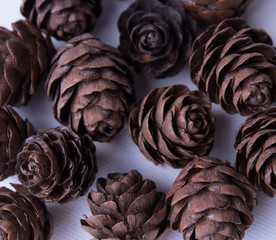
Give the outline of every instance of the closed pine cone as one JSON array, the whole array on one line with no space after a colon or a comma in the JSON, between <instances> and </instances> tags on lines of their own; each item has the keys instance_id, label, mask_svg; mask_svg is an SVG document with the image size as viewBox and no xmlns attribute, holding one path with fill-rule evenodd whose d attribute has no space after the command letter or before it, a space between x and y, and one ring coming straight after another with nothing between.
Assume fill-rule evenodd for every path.
<instances>
[{"instance_id":1,"label":"closed pine cone","mask_svg":"<svg viewBox=\"0 0 276 240\"><path fill-rule=\"evenodd\" d=\"M212 101L221 105L223 109L229 113L239 113L242 115L249 115L266 109L275 101L276 95L276 51L272 45L272 41L270 37L264 30L256 29L249 27L243 19L240 18L226 19L216 26L211 27L200 35L194 42L190 59L190 70L192 79L199 89L206 92L209 97Z\"/></svg>"},{"instance_id":2,"label":"closed pine cone","mask_svg":"<svg viewBox=\"0 0 276 240\"><path fill-rule=\"evenodd\" d=\"M67 127L58 127L54 129L45 129L38 132L37 134L26 139L22 151L17 155L18 171L18 178L23 185L27 188L29 192L40 199L45 202L51 202L66 203L75 199L85 194L94 181L97 170L95 154L95 147L91 137L86 134L80 137Z\"/></svg>"},{"instance_id":3,"label":"closed pine cone","mask_svg":"<svg viewBox=\"0 0 276 240\"><path fill-rule=\"evenodd\" d=\"M253 223L253 216L250 210L255 206L256 198L256 193L254 189L250 184L245 176L240 173L230 166L228 162L213 158L205 157L195 159L186 166L179 174L176 180L167 194L167 200L171 205L172 209L170 221L171 228L175 230L177 229L182 232L184 240L219 240L217 239L239 240L243 238L245 230Z\"/></svg>"},{"instance_id":4,"label":"closed pine cone","mask_svg":"<svg viewBox=\"0 0 276 240\"><path fill-rule=\"evenodd\" d=\"M129 116L128 127L129 134L133 140L139 147L141 151L145 156L156 164L162 163L166 163L173 167L179 168L185 166L196 155L208 155L213 145L215 129L215 119L211 111L211 103L205 94L200 91L190 91L185 85L174 85L169 87L157 88L153 90L137 105L133 108Z\"/></svg>"}]
</instances>

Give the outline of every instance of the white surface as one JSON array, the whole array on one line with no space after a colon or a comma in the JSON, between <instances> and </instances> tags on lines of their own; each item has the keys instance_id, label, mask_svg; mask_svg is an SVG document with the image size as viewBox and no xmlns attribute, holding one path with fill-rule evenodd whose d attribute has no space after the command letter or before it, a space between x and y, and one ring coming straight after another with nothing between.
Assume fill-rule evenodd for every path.
<instances>
[{"instance_id":1,"label":"white surface","mask_svg":"<svg viewBox=\"0 0 276 240\"><path fill-rule=\"evenodd\" d=\"M149 178L156 182L157 187L159 191L167 192L180 170L174 169L166 165L160 166L156 166L142 155L137 147L130 139L127 133L126 128L121 134L114 139L111 143L96 143L97 150L96 154L99 171L96 178L104 177L111 172L127 172L132 169L136 169L142 174L144 178ZM86 195L73 202L66 205L52 204L46 204L53 218L54 228L53 240L69 240L89 239L93 238L82 229L79 222L83 214L90 216L91 214L86 201ZM232 143L235 132L245 118L235 115L227 115L218 105L213 105L213 112L217 121L217 129L214 147L211 156L230 161L233 166L234 161L234 151ZM276 200L260 193L258 203L253 212L255 220L252 226L246 232L244 240L276 240L276 230L275 226L276 218ZM119 36L117 28L117 20L120 14L132 1L103 0L103 12L97 23L93 33L105 42L117 47L119 42ZM27 118L32 122L35 128L39 128L59 125L52 115L52 103L48 99L41 84L40 89L32 98L27 106L16 109L22 117ZM248 8L244 17L252 27L263 28L271 35L272 39L276 42L276 30L275 26L276 18L276 0L255 0L253 4ZM158 80L152 80L145 82L137 83L136 87L139 97L142 97L155 87L160 87L175 84L185 84L191 89L196 89L195 85L190 81L188 66L175 77ZM22 18L19 9L21 0L0 0L0 25L11 29L10 23ZM182 234L171 231L167 239L182 240ZM9 186L9 182L18 182L17 177L13 176L0 183L3 186ZM54 41L57 48L61 47L65 43ZM91 188L95 190L95 182Z\"/></svg>"}]
</instances>

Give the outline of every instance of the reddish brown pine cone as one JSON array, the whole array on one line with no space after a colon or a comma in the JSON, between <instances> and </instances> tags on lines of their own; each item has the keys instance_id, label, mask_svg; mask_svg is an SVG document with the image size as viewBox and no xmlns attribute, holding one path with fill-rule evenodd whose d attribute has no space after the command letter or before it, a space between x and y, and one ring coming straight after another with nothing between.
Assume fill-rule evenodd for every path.
<instances>
[{"instance_id":1,"label":"reddish brown pine cone","mask_svg":"<svg viewBox=\"0 0 276 240\"><path fill-rule=\"evenodd\" d=\"M22 146L25 139L34 133L33 127L32 127L31 123L27 120L24 121L11 107L7 106L2 106L4 107L0 107L0 182L6 178L15 174L16 155L20 150Z\"/></svg>"},{"instance_id":2,"label":"reddish brown pine cone","mask_svg":"<svg viewBox=\"0 0 276 240\"><path fill-rule=\"evenodd\" d=\"M38 132L37 134L26 139L24 145L23 150L17 155L18 171L18 178L23 185L27 188L29 192L43 201L48 202L66 203L75 199L85 194L94 181L97 170L95 152L95 147L91 137L86 134L80 137L67 127L58 127L54 129L45 129Z\"/></svg>"},{"instance_id":3,"label":"reddish brown pine cone","mask_svg":"<svg viewBox=\"0 0 276 240\"><path fill-rule=\"evenodd\" d=\"M200 35L194 42L190 59L190 70L192 79L199 89L206 92L209 97L212 101L221 105L223 109L229 113L239 113L242 115L247 115L267 109L276 99L276 51L272 45L272 41L270 37L264 30L256 29L249 27L243 19L240 18L226 19L216 26L211 27Z\"/></svg>"},{"instance_id":4,"label":"reddish brown pine cone","mask_svg":"<svg viewBox=\"0 0 276 240\"><path fill-rule=\"evenodd\" d=\"M133 108L129 116L128 127L129 134L133 140L139 147L141 151L145 156L156 164L167 162L170 166L178 168L185 166L196 155L208 155L213 145L215 129L215 119L211 111L211 103L205 94L200 91L190 91L185 85L173 85L175 86L154 89L137 105Z\"/></svg>"},{"instance_id":5,"label":"reddish brown pine cone","mask_svg":"<svg viewBox=\"0 0 276 240\"><path fill-rule=\"evenodd\" d=\"M202 25L209 25L218 23L223 20L229 18L237 16L241 16L253 0L183 0L182 2L186 10L195 20Z\"/></svg>"},{"instance_id":6,"label":"reddish brown pine cone","mask_svg":"<svg viewBox=\"0 0 276 240\"><path fill-rule=\"evenodd\" d=\"M67 41L76 36L87 32L91 31L94 26L96 22L96 18L101 14L102 8L101 4L101 0L23 0L21 7L21 13L31 22L39 28L47 30L49 34L53 36L57 39Z\"/></svg>"},{"instance_id":7,"label":"reddish brown pine cone","mask_svg":"<svg viewBox=\"0 0 276 240\"><path fill-rule=\"evenodd\" d=\"M119 51L113 47L102 42L91 34L86 34L73 38L62 48L57 53L52 62L52 66L46 84L47 93L51 100L54 100L54 114L58 121L65 125L69 125L72 129L78 133L87 133L91 135L95 141L109 141L123 128L128 112L130 104L132 103L134 94L131 69L127 63L121 56Z\"/></svg>"},{"instance_id":8,"label":"reddish brown pine cone","mask_svg":"<svg viewBox=\"0 0 276 240\"><path fill-rule=\"evenodd\" d=\"M184 66L189 56L194 32L194 27L192 21L184 9L184 8L179 0L137 0L124 11L119 18L118 22L118 26L120 33L120 44L119 48L123 54L135 67L140 77L149 78L161 78L176 75Z\"/></svg>"},{"instance_id":9,"label":"reddish brown pine cone","mask_svg":"<svg viewBox=\"0 0 276 240\"><path fill-rule=\"evenodd\" d=\"M12 185L16 190L16 192L13 191L4 187L0 187L0 233L1 239L6 240L50 240L52 233L52 223L51 218L46 208L45 204L40 201L35 197L30 195L27 190L20 185L16 185L12 184Z\"/></svg>"},{"instance_id":10,"label":"reddish brown pine cone","mask_svg":"<svg viewBox=\"0 0 276 240\"><path fill-rule=\"evenodd\" d=\"M147 179L143 180L139 172L133 170L127 174L115 173L107 175L107 179L99 178L97 182L97 191L92 191L88 196L88 204L94 216L88 217L84 215L84 219L81 220L81 224L84 229L94 237L93 240L102 240L121 239L128 240L132 239L165 240L168 228L168 220L167 222L168 209L165 200L165 194L160 192L156 192L155 183Z\"/></svg>"},{"instance_id":11,"label":"reddish brown pine cone","mask_svg":"<svg viewBox=\"0 0 276 240\"><path fill-rule=\"evenodd\" d=\"M272 197L276 194L276 161L275 157L276 153L276 106L273 106L265 111L251 116L239 127L234 140L234 145L236 152L236 160L235 164L237 169L242 173L247 176L250 182L255 186L260 189L268 195Z\"/></svg>"},{"instance_id":12,"label":"reddish brown pine cone","mask_svg":"<svg viewBox=\"0 0 276 240\"><path fill-rule=\"evenodd\" d=\"M220 239L235 240L239 240L243 238L245 230L253 223L253 216L251 211L255 205L257 196L255 191L245 176L240 173L230 166L228 162L209 157L196 158L187 165L179 174L176 180L167 194L167 201L171 204L172 210L170 220L171 228L182 232L184 240L216 240Z\"/></svg>"},{"instance_id":13,"label":"reddish brown pine cone","mask_svg":"<svg viewBox=\"0 0 276 240\"><path fill-rule=\"evenodd\" d=\"M44 38L36 27L26 21L20 20L12 24L13 31L9 31L9 30L0 26L0 76L1 80L0 93L0 106L10 104L8 105L19 106L27 104L30 97L36 90L39 82L49 65L51 59L55 52L49 37Z\"/></svg>"}]
</instances>

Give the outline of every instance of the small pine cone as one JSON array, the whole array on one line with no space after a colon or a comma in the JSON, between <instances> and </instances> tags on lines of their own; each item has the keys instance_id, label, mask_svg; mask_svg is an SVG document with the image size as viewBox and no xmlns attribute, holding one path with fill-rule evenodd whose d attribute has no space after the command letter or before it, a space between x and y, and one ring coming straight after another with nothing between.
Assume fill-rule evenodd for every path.
<instances>
[{"instance_id":1,"label":"small pine cone","mask_svg":"<svg viewBox=\"0 0 276 240\"><path fill-rule=\"evenodd\" d=\"M19 152L22 146L25 139L29 136L35 134L33 128L30 122L27 120L24 121L11 107L7 106L2 106L4 107L0 107L0 149L0 182L6 178L15 174L16 158L17 153Z\"/></svg>"},{"instance_id":2,"label":"small pine cone","mask_svg":"<svg viewBox=\"0 0 276 240\"><path fill-rule=\"evenodd\" d=\"M119 48L127 59L136 67L137 73L145 78L161 78L176 75L184 66L189 56L194 33L194 28L193 23L179 0L137 0L126 9L120 16L118 22L118 26L120 34L120 43Z\"/></svg>"},{"instance_id":3,"label":"small pine cone","mask_svg":"<svg viewBox=\"0 0 276 240\"><path fill-rule=\"evenodd\" d=\"M101 0L23 0L21 7L21 12L26 18L40 29L44 29L48 31L50 35L54 36L56 39L68 41L75 36L91 31L94 26L96 22L96 18L101 14L102 8L101 4Z\"/></svg>"},{"instance_id":4,"label":"small pine cone","mask_svg":"<svg viewBox=\"0 0 276 240\"><path fill-rule=\"evenodd\" d=\"M247 176L252 185L259 188L268 195L272 197L276 194L276 189L275 181L276 175L276 169L275 167L276 161L275 157L276 153L276 106L273 106L265 111L252 115L239 127L234 140L234 144L236 156L235 166L241 173Z\"/></svg>"},{"instance_id":5,"label":"small pine cone","mask_svg":"<svg viewBox=\"0 0 276 240\"><path fill-rule=\"evenodd\" d=\"M239 113L242 115L249 115L266 109L276 100L276 51L272 45L272 41L269 35L263 30L250 28L244 20L240 18L235 18L222 21L219 25L210 27L207 31L203 32L194 42L192 52L190 59L190 71L193 82L197 85L200 90L205 91L212 101L220 104L225 111L232 114Z\"/></svg>"},{"instance_id":6,"label":"small pine cone","mask_svg":"<svg viewBox=\"0 0 276 240\"><path fill-rule=\"evenodd\" d=\"M133 100L132 97L134 91L133 86L131 70L127 63L121 56L118 50L111 46L105 44L91 34L85 34L71 39L56 55L53 60L51 69L46 84L47 93L51 100L54 100L54 114L57 120L65 125L69 125L72 129L78 133L87 133L91 135L95 141L109 141L122 129L129 110L129 106Z\"/></svg>"},{"instance_id":7,"label":"small pine cone","mask_svg":"<svg viewBox=\"0 0 276 240\"><path fill-rule=\"evenodd\" d=\"M161 192L156 192L155 183L147 179L143 180L139 172L133 170L126 174L116 173L107 175L107 179L99 178L97 182L97 188L98 192L92 190L88 197L88 203L92 213L94 216L88 217L84 215L84 219L81 220L81 224L84 229L94 237L93 240L113 239L131 239L164 240L169 226L167 221L168 209L165 200L165 194Z\"/></svg>"},{"instance_id":8,"label":"small pine cone","mask_svg":"<svg viewBox=\"0 0 276 240\"><path fill-rule=\"evenodd\" d=\"M248 181L247 178L230 166L228 162L213 158L205 157L195 159L186 166L179 174L176 180L167 194L167 201L171 204L172 210L170 221L171 228L182 232L184 240L216 240L220 239L239 240L243 238L245 230L253 223L253 216L251 211L255 205L257 196L255 191Z\"/></svg>"},{"instance_id":9,"label":"small pine cone","mask_svg":"<svg viewBox=\"0 0 276 240\"><path fill-rule=\"evenodd\" d=\"M211 111L211 103L205 94L200 91L190 91L185 85L173 85L175 86L154 89L136 106L132 110L129 116L128 127L129 134L133 140L139 147L141 151L145 156L156 164L165 162L171 166L177 168L184 167L196 155L200 156L209 154L213 145L215 129L215 119Z\"/></svg>"},{"instance_id":10,"label":"small pine cone","mask_svg":"<svg viewBox=\"0 0 276 240\"><path fill-rule=\"evenodd\" d=\"M17 156L18 168L18 178L23 185L27 188L29 192L40 199L45 202L51 202L66 203L78 198L80 196L84 195L92 184L94 180L97 170L95 154L95 147L91 137L87 134L80 137L68 128L64 127L58 127L54 129L45 129L38 132L37 134L26 139L22 150Z\"/></svg>"},{"instance_id":11,"label":"small pine cone","mask_svg":"<svg viewBox=\"0 0 276 240\"><path fill-rule=\"evenodd\" d=\"M251 3L254 0L233 0L229 1L221 0L183 0L182 2L186 10L199 24L203 25L207 25L216 24L220 22L225 19L234 17L242 15L246 9Z\"/></svg>"},{"instance_id":12,"label":"small pine cone","mask_svg":"<svg viewBox=\"0 0 276 240\"><path fill-rule=\"evenodd\" d=\"M4 187L0 187L0 200L1 204L0 207L0 238L4 240L50 240L52 233L52 224L51 217L48 212L46 208L45 204L40 201L35 197L29 194L27 190L20 185L11 184L16 190L16 192L13 191Z\"/></svg>"},{"instance_id":13,"label":"small pine cone","mask_svg":"<svg viewBox=\"0 0 276 240\"><path fill-rule=\"evenodd\" d=\"M36 90L39 82L49 65L51 58L55 52L49 37L44 38L39 30L33 25L26 21L20 20L12 24L13 31L9 31L9 30L0 26L0 76L1 80L0 95L0 106L6 105L21 106L27 104L30 97Z\"/></svg>"}]
</instances>

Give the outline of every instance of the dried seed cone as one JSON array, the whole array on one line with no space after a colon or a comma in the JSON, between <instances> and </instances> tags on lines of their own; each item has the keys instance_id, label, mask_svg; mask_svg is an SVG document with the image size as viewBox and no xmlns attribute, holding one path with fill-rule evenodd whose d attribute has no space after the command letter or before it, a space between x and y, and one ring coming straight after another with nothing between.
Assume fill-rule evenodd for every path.
<instances>
[{"instance_id":1,"label":"dried seed cone","mask_svg":"<svg viewBox=\"0 0 276 240\"><path fill-rule=\"evenodd\" d=\"M42 36L40 31L33 25L26 21L20 20L12 24L13 31L9 31L9 30L0 26L0 76L1 80L0 93L0 106L10 104L8 105L19 106L27 104L30 97L36 90L39 82L49 65L51 58L54 54L55 51L50 40L47 36L46 39Z\"/></svg>"},{"instance_id":2,"label":"dried seed cone","mask_svg":"<svg viewBox=\"0 0 276 240\"><path fill-rule=\"evenodd\" d=\"M87 134L80 137L68 128L64 127L58 127L54 129L45 129L38 132L37 134L26 139L24 145L23 150L17 155L18 169L18 178L23 185L27 188L29 192L40 199L45 202L51 202L66 203L76 199L80 196L84 195L92 184L94 180L97 170L95 154L95 147L91 137Z\"/></svg>"},{"instance_id":3,"label":"dried seed cone","mask_svg":"<svg viewBox=\"0 0 276 240\"><path fill-rule=\"evenodd\" d=\"M22 240L49 240L51 236L52 232L52 224L50 216L46 208L45 204L40 201L35 197L30 195L21 185L13 185L17 192L13 192L13 191L4 187L0 187L0 233L1 239Z\"/></svg>"},{"instance_id":4,"label":"dried seed cone","mask_svg":"<svg viewBox=\"0 0 276 240\"><path fill-rule=\"evenodd\" d=\"M93 28L96 22L96 18L101 14L102 7L101 4L101 0L64 0L60 1L52 0L23 0L21 7L21 13L31 22L39 28L47 30L49 34L53 36L57 39L67 41L75 36L88 32Z\"/></svg>"},{"instance_id":5,"label":"dried seed cone","mask_svg":"<svg viewBox=\"0 0 276 240\"><path fill-rule=\"evenodd\" d=\"M276 51L272 45L272 41L270 37L264 30L256 29L249 27L243 19L240 18L226 19L216 26L211 27L200 35L194 42L190 59L190 70L192 79L199 89L206 92L209 97L212 101L221 105L223 109L229 113L239 113L242 115L249 115L266 109L275 101L276 95Z\"/></svg>"},{"instance_id":6,"label":"dried seed cone","mask_svg":"<svg viewBox=\"0 0 276 240\"><path fill-rule=\"evenodd\" d=\"M93 236L95 240L110 239L143 239L152 240L156 239L160 240L164 240L168 229L168 222L166 221L168 210L165 201L165 194L160 192L156 192L155 183L147 179L143 180L141 175L135 170L133 170L126 174L116 173L107 175L107 179L99 178L97 182L97 191L92 190L88 197L88 204L94 216L88 217L84 215L84 219L81 220L81 224L84 229Z\"/></svg>"},{"instance_id":7,"label":"dried seed cone","mask_svg":"<svg viewBox=\"0 0 276 240\"><path fill-rule=\"evenodd\" d=\"M132 75L131 70L127 63L121 56L118 50L113 47L103 43L91 34L84 34L69 41L54 57L46 85L47 93L51 100L54 100L54 114L58 121L65 125L69 125L73 130L79 133L88 133L97 141L109 141L122 129L129 110L129 106L132 100L133 91Z\"/></svg>"},{"instance_id":8,"label":"dried seed cone","mask_svg":"<svg viewBox=\"0 0 276 240\"><path fill-rule=\"evenodd\" d=\"M170 222L172 229L182 232L184 240L203 240L207 239L212 240L224 239L233 240L238 240L243 238L245 230L252 224L253 218L251 211L255 204L256 200L256 193L254 189L250 184L245 176L240 173L230 166L228 162L209 157L196 158L185 167L179 174L176 180L167 194L167 199L172 208Z\"/></svg>"},{"instance_id":9,"label":"dried seed cone","mask_svg":"<svg viewBox=\"0 0 276 240\"><path fill-rule=\"evenodd\" d=\"M0 107L0 166L0 182L6 178L15 174L16 155L20 150L22 146L25 139L34 133L33 127L32 127L31 123L27 120L24 121L17 113L17 112L8 106Z\"/></svg>"},{"instance_id":10,"label":"dried seed cone","mask_svg":"<svg viewBox=\"0 0 276 240\"><path fill-rule=\"evenodd\" d=\"M276 143L276 106L273 106L265 111L251 116L239 127L234 140L234 144L236 156L235 167L242 173L247 176L250 182L255 186L260 189L268 195L272 197L275 195L276 191L275 178L276 180L276 170L275 166L276 162L275 158L276 150L275 141Z\"/></svg>"},{"instance_id":11,"label":"dried seed cone","mask_svg":"<svg viewBox=\"0 0 276 240\"><path fill-rule=\"evenodd\" d=\"M145 156L156 164L162 163L166 163L173 167L179 168L185 166L196 155L208 155L213 145L215 129L215 119L211 111L211 103L205 94L200 91L190 91L185 85L174 85L169 87L157 88L153 90L137 105L133 108L129 116L128 127L129 134L133 140L139 147L141 151Z\"/></svg>"}]
</instances>

